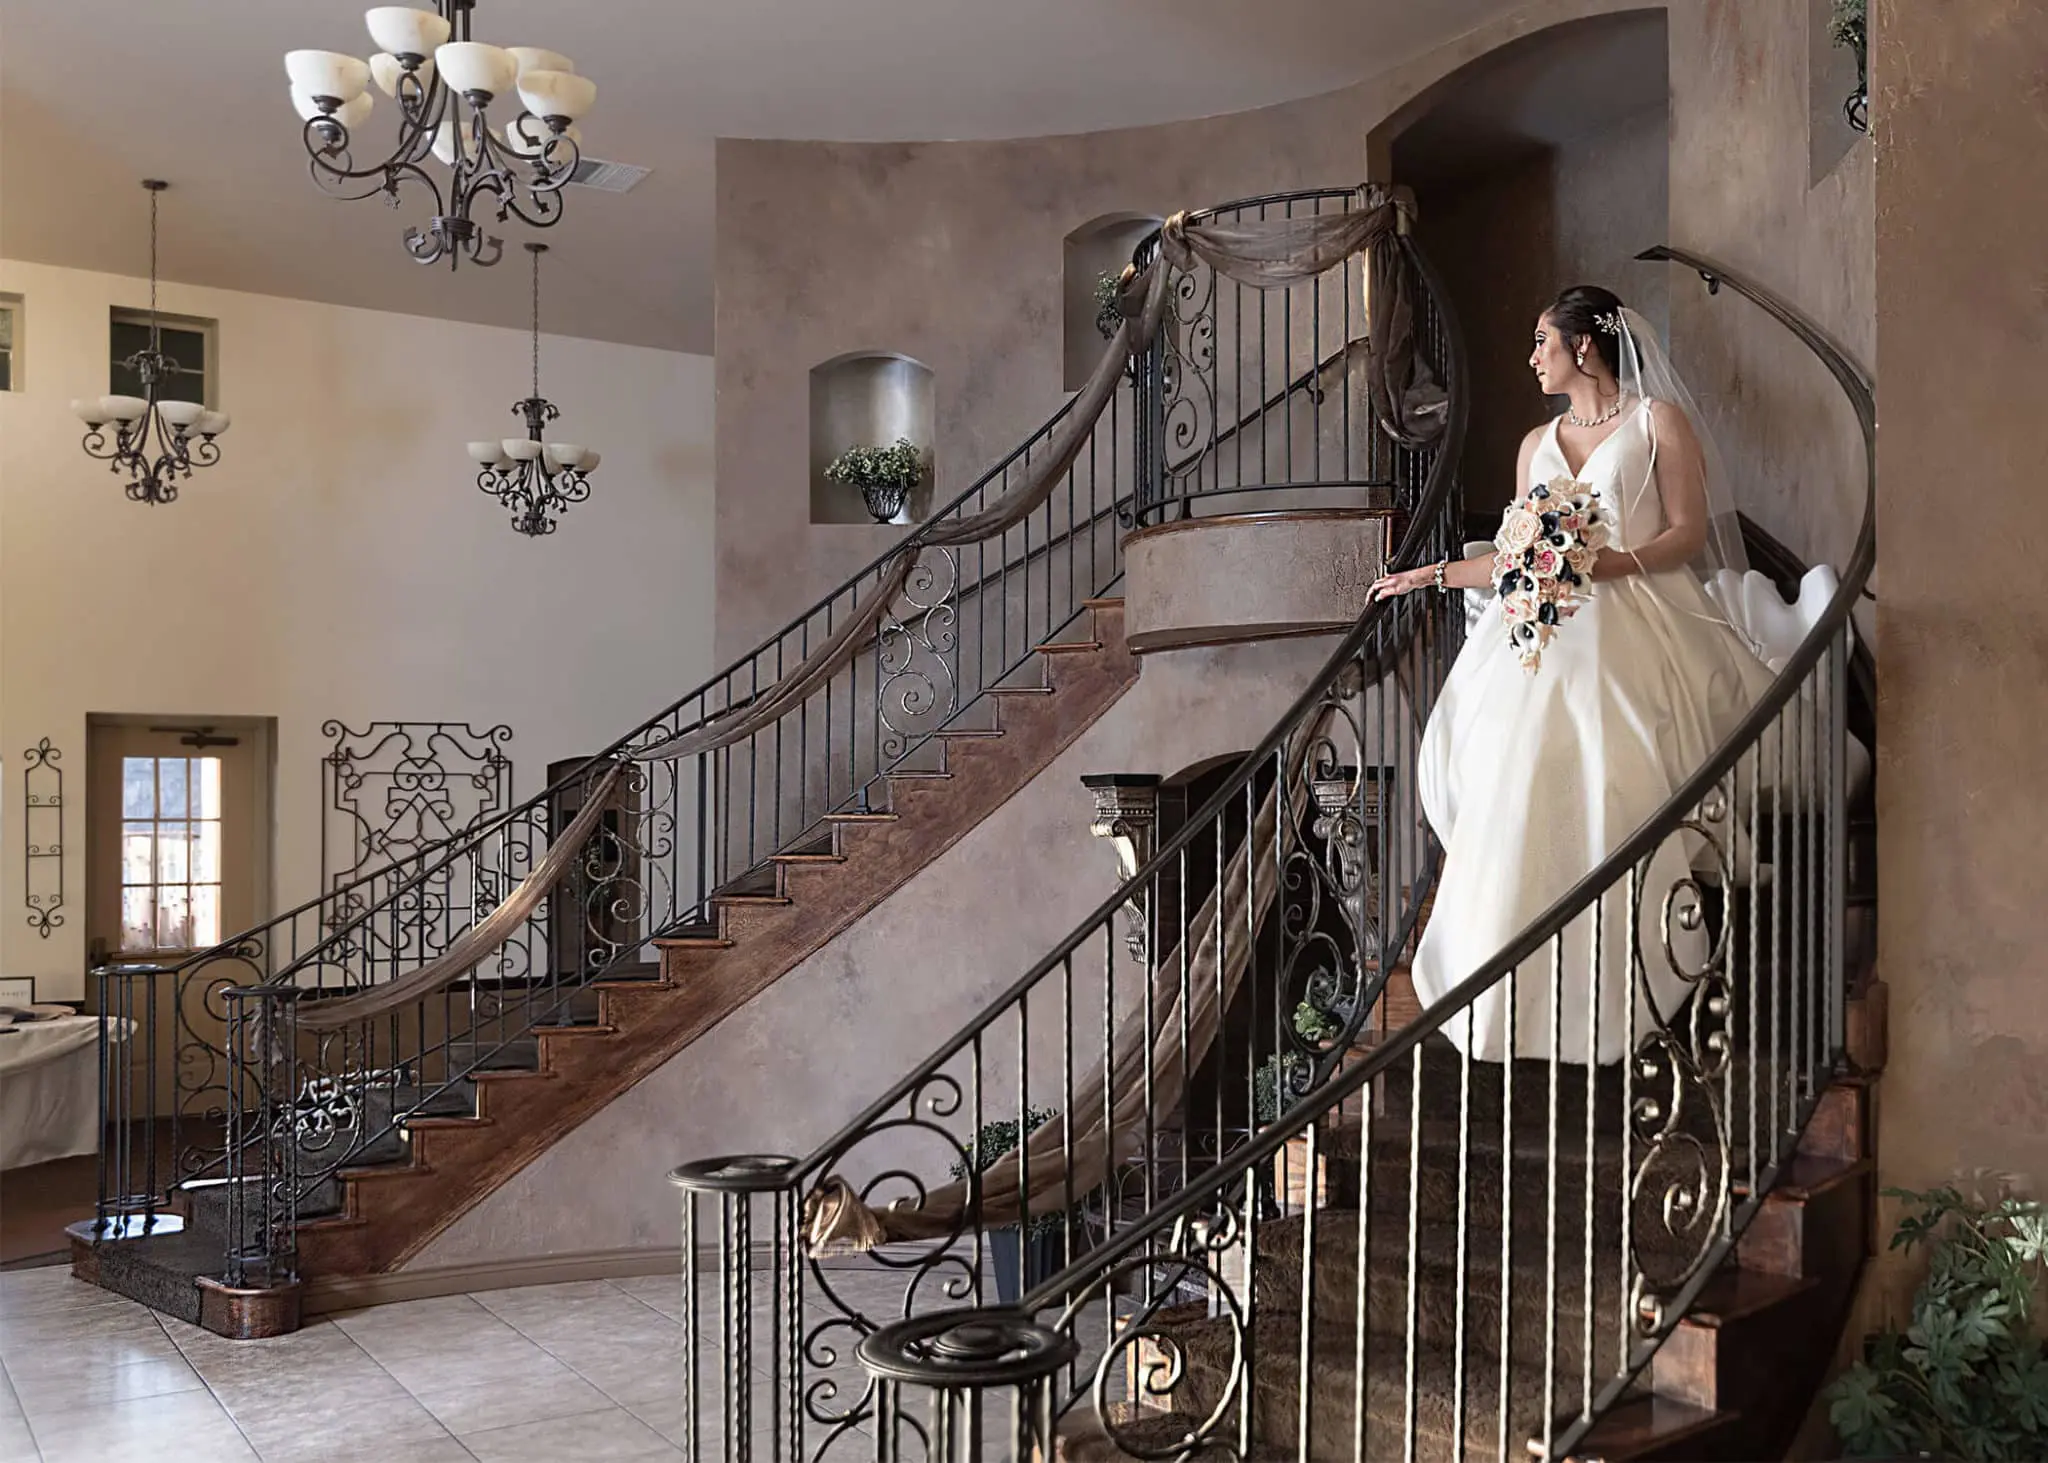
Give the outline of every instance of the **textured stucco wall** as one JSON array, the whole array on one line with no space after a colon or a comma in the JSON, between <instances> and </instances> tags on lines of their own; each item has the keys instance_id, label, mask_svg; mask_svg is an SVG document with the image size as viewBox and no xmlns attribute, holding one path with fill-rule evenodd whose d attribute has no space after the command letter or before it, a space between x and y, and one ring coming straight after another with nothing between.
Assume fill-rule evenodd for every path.
<instances>
[{"instance_id":1,"label":"textured stucco wall","mask_svg":"<svg viewBox=\"0 0 2048 1463\"><path fill-rule=\"evenodd\" d=\"M1136 685L1025 789L883 904L557 1145L427 1246L408 1267L425 1269L491 1259L676 1245L679 1232L675 1193L663 1176L675 1163L729 1152L810 1153L1046 955L1115 889L1113 855L1088 832L1093 803L1078 779L1094 772L1151 771L1165 775L1254 746L1329 655L1334 641L1320 638L1148 656ZM989 1092L1014 1093L1014 1024L991 1033ZM1032 1019L1049 1051L1056 1051L1057 1002L1033 1002ZM1099 1011L1099 1003L1082 990L1076 1008Z\"/></svg>"},{"instance_id":2,"label":"textured stucco wall","mask_svg":"<svg viewBox=\"0 0 2048 1463\"><path fill-rule=\"evenodd\" d=\"M721 656L742 653L895 540L902 529L810 524L807 512L807 372L818 363L855 350L896 350L929 365L937 375L936 502L948 501L1043 423L1063 400L1062 265L1069 231L1116 211L1155 214L1281 189L1357 181L1363 170L1363 128L1352 93L1229 117L1113 133L993 143L845 144L722 141L718 152L718 645Z\"/></svg>"},{"instance_id":3,"label":"textured stucco wall","mask_svg":"<svg viewBox=\"0 0 2048 1463\"><path fill-rule=\"evenodd\" d=\"M2048 312L2040 240L2048 221L2048 157L2039 90L2048 70L2048 12L2006 0L1955 0L1941 8L1885 3L1872 71L1879 133L1878 327L1886 375L1880 401L1881 600L1880 962L1891 993L1891 1064L1883 1085L1882 1168L1885 1183L1919 1185L1960 1167L1997 1166L2048 1184L2048 1020L2043 1020L2040 849L2048 698L2048 603L2038 594L2042 463L2048 463L2048 423L2039 389L2048 376Z\"/></svg>"},{"instance_id":4,"label":"textured stucco wall","mask_svg":"<svg viewBox=\"0 0 2048 1463\"><path fill-rule=\"evenodd\" d=\"M1669 243L1713 257L1787 297L1866 368L1875 363L1874 164L1870 141L1857 142L1821 179L1813 180L1810 140L1814 89L1807 0L1701 0L1671 7L1671 192ZM1714 420L1737 504L1809 561L1845 563L1861 513L1864 486L1860 440L1838 388L1801 344L1754 308L1727 295L1711 298L1695 280L1672 268L1669 280L1673 355Z\"/></svg>"}]
</instances>

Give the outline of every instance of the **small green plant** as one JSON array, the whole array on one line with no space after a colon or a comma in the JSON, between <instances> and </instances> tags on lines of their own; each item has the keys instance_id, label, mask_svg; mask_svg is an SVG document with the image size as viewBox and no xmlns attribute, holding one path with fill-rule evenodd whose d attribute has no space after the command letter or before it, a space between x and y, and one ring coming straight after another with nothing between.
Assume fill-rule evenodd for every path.
<instances>
[{"instance_id":1,"label":"small green plant","mask_svg":"<svg viewBox=\"0 0 2048 1463\"><path fill-rule=\"evenodd\" d=\"M985 1172L995 1163L1018 1146L1023 1137L1057 1116L1057 1109L1028 1108L1023 1123L1007 1119L984 1123L967 1150L974 1173ZM1027 1237L1034 1238L1059 1231L1066 1226L1067 1217L1056 1212L1031 1215ZM967 1179L969 1171L968 1164L956 1159L952 1165L952 1176L957 1180Z\"/></svg>"},{"instance_id":2,"label":"small green plant","mask_svg":"<svg viewBox=\"0 0 2048 1463\"><path fill-rule=\"evenodd\" d=\"M1311 1000L1304 1000L1296 1006L1293 1018L1294 1031L1305 1041L1320 1043L1330 1041L1339 1035L1344 1027L1342 1021L1336 1013Z\"/></svg>"},{"instance_id":3,"label":"small green plant","mask_svg":"<svg viewBox=\"0 0 2048 1463\"><path fill-rule=\"evenodd\" d=\"M1276 1121L1283 1107L1293 1102L1300 1094L1295 1088L1309 1069L1308 1059L1300 1053L1287 1052L1271 1054L1253 1075L1254 1116L1259 1123ZM1283 1102L1283 1075L1286 1089Z\"/></svg>"},{"instance_id":4,"label":"small green plant","mask_svg":"<svg viewBox=\"0 0 2048 1463\"><path fill-rule=\"evenodd\" d=\"M1866 1356L1829 1388L1830 1419L1852 1458L1920 1456L1977 1460L2022 1460L2048 1457L2048 1359L2031 1320L2038 1282L2048 1270L2048 1211L2040 1202L2008 1196L1984 1203L1949 1185L1923 1193L1897 1189L1885 1192L1918 1207L1901 1221L1890 1245L1894 1249L1929 1248L1929 1272L1914 1295L1911 1322L1902 1334L1890 1326L1866 1340Z\"/></svg>"},{"instance_id":5,"label":"small green plant","mask_svg":"<svg viewBox=\"0 0 2048 1463\"><path fill-rule=\"evenodd\" d=\"M924 461L920 450L906 438L900 438L887 447L857 445L848 448L823 469L827 481L857 487L872 516L885 523L901 511L910 493L924 482Z\"/></svg>"},{"instance_id":6,"label":"small green plant","mask_svg":"<svg viewBox=\"0 0 2048 1463\"><path fill-rule=\"evenodd\" d=\"M1850 48L1856 56L1860 85L1867 74L1867 0L1834 0L1828 27L1829 39L1834 46Z\"/></svg>"},{"instance_id":7,"label":"small green plant","mask_svg":"<svg viewBox=\"0 0 2048 1463\"><path fill-rule=\"evenodd\" d=\"M1095 302L1096 306L1095 325L1099 333L1106 341L1114 338L1123 321L1120 304L1120 284L1118 276L1105 272L1099 274L1095 287Z\"/></svg>"}]
</instances>

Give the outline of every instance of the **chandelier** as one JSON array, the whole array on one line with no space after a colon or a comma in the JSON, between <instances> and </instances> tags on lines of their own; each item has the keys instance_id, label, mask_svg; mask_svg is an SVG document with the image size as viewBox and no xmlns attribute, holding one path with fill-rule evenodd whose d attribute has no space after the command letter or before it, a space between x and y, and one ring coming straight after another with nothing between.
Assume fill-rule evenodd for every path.
<instances>
[{"instance_id":1,"label":"chandelier","mask_svg":"<svg viewBox=\"0 0 2048 1463\"><path fill-rule=\"evenodd\" d=\"M481 468L477 485L511 511L513 527L520 533L536 537L555 532L560 515L571 505L586 500L590 492L588 476L598 465L601 454L580 445L543 442L544 426L560 417L559 409L541 396L539 382L539 265L548 245L530 241L524 246L532 257L531 396L513 405L512 412L525 418L528 437L467 443L469 454Z\"/></svg>"},{"instance_id":2,"label":"chandelier","mask_svg":"<svg viewBox=\"0 0 2048 1463\"><path fill-rule=\"evenodd\" d=\"M560 53L532 47L502 48L470 40L471 0L435 0L431 10L401 5L375 7L364 12L368 30L379 51L366 61L341 53L303 49L287 53L285 62L314 180L332 195L352 200L382 195L396 208L401 184L416 183L432 194L435 210L425 230L410 226L403 237L408 250L420 263L448 262L455 269L465 255L481 267L499 262L503 240L484 233L475 216L493 210L497 223L513 216L534 227L552 227L562 216L561 192L581 158L576 122L593 104L597 88ZM357 169L351 153L351 137L373 110L372 82L400 111L397 146L382 162ZM517 104L525 109L494 127L487 110L503 97L499 117ZM447 170L440 178L426 166L432 158Z\"/></svg>"},{"instance_id":3,"label":"chandelier","mask_svg":"<svg viewBox=\"0 0 2048 1463\"><path fill-rule=\"evenodd\" d=\"M227 413L208 410L201 402L158 399L169 377L187 370L162 352L157 306L157 251L158 195L170 185L161 180L147 179L141 184L150 194L150 324L148 345L121 363L140 378L143 396L113 394L70 401L71 408L89 427L82 444L90 457L109 462L111 472L129 474L126 493L131 500L155 505L176 501L180 479L189 477L194 466L213 466L221 456L215 438L230 425ZM105 429L114 428L111 443Z\"/></svg>"}]
</instances>

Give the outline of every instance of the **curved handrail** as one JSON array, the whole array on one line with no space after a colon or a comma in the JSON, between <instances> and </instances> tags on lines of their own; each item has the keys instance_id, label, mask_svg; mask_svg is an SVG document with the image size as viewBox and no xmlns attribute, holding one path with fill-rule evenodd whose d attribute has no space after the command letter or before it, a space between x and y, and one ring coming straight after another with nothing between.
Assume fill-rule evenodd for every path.
<instances>
[{"instance_id":1,"label":"curved handrail","mask_svg":"<svg viewBox=\"0 0 2048 1463\"><path fill-rule=\"evenodd\" d=\"M436 861L410 875L381 901L418 889L468 851L550 804L550 800L584 786L590 775L692 703L705 698L832 604L873 576L896 555L920 541L925 534L995 482L1057 428L1072 411L1075 399L1069 398L1036 431L952 499L751 650L531 796L469 829L423 843L406 859L374 868L165 967L172 972L232 955L268 930L390 876L405 863L424 860L440 851ZM368 908L334 930L337 937L357 928L372 911ZM719 708L719 713L747 704L752 697L736 699ZM702 719L677 730L685 733L705 724Z\"/></svg>"},{"instance_id":2,"label":"curved handrail","mask_svg":"<svg viewBox=\"0 0 2048 1463\"><path fill-rule=\"evenodd\" d=\"M1861 368L1774 292L1696 253L1660 245L1637 257L1678 263L1697 272L1713 292L1726 284L1784 325L1819 358L1841 387L1857 417L1865 449L1865 509L1850 560L1827 607L1754 706L1658 810L1477 970L1332 1079L1297 1099L1227 1156L1135 1221L1030 1290L1016 1306L1025 1315L1050 1307L1137 1256L1179 1225L1213 1206L1214 1195L1239 1177L1269 1164L1302 1130L1418 1057L1418 1048L1583 916L1661 846L1684 830L1695 809L1754 750L1845 633L1876 559L1874 386ZM1604 1385L1590 1412L1555 1441L1567 1451L1634 1380L1662 1340L1661 1332ZM1715 1265L1703 1264L1664 1302L1663 1311L1673 1321L1686 1313L1713 1277ZM1778 1177L1776 1168L1759 1176L1751 1195L1752 1205ZM1740 1235L1745 1221L1731 1221L1727 1247Z\"/></svg>"},{"instance_id":3,"label":"curved handrail","mask_svg":"<svg viewBox=\"0 0 2048 1463\"><path fill-rule=\"evenodd\" d=\"M1064 939L902 1079L801 1162L779 1173L780 1184L793 1187L823 1169L841 1150L917 1090L978 1034L982 1033L1092 938L1126 905L1190 851L1197 840L1213 836L1213 823L1242 798L1261 770L1318 710L1331 687L1390 621L1411 613L1408 600L1379 600L1368 606L1309 684L1268 733L1199 809ZM1448 294L1434 268L1404 234L1399 242L1405 259L1423 279L1446 322L1447 357L1442 366L1449 389L1449 409L1442 442L1416 506L1389 563L1400 569L1418 564L1456 487L1468 412L1462 339ZM1205 214L1294 197L1341 197L1354 190L1318 190L1302 195L1276 194L1206 210Z\"/></svg>"}]
</instances>

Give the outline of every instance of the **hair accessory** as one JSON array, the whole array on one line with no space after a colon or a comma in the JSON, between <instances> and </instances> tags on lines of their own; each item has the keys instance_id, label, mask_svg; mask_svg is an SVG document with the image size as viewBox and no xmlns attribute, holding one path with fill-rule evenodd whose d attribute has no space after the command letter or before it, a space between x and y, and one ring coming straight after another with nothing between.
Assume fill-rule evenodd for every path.
<instances>
[{"instance_id":1,"label":"hair accessory","mask_svg":"<svg viewBox=\"0 0 2048 1463\"><path fill-rule=\"evenodd\" d=\"M1603 312L1595 316L1596 326L1605 333L1620 336L1624 327L1620 312Z\"/></svg>"}]
</instances>

